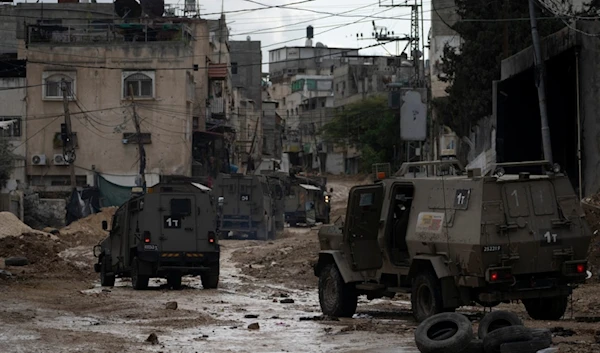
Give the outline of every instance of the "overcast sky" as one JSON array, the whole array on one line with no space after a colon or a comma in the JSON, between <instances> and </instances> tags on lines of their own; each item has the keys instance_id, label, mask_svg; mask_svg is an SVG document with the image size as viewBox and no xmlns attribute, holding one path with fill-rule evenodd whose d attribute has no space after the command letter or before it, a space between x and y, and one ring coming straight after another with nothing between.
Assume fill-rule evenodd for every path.
<instances>
[{"instance_id":1,"label":"overcast sky","mask_svg":"<svg viewBox=\"0 0 600 353\"><path fill-rule=\"evenodd\" d=\"M231 40L245 40L248 35L253 40L260 40L263 48L263 72L268 70L268 51L286 46L303 46L306 39L306 27L310 25L314 27L313 45L318 41L330 47L341 47L360 48L374 45L378 42L372 38L373 27L372 20L378 26L387 27L387 31L393 31L396 36L410 35L411 7L384 7L379 5L415 4L415 0L269 0L197 0L202 18L217 19L223 7L231 34ZM363 55L395 55L403 50L407 42L403 41L365 49L359 52ZM426 40L431 22L431 0L417 0L423 3L424 24L423 33ZM166 0L167 4L179 5L183 9L184 0ZM265 8L269 6L279 6L285 5L296 8ZM34 2L37 0L16 0L16 2ZM357 40L357 33L362 35L363 40ZM57 2L57 0L41 0L45 2ZM100 2L112 2L112 0L96 0Z\"/></svg>"},{"instance_id":2,"label":"overcast sky","mask_svg":"<svg viewBox=\"0 0 600 353\"><path fill-rule=\"evenodd\" d=\"M286 46L303 46L306 39L306 27L310 25L314 27L313 45L318 41L330 47L341 47L360 48L377 44L376 40L372 39L373 19L377 26L387 27L387 31L393 31L396 36L410 35L410 7L384 7L379 5L404 4L414 4L415 0L314 0L294 5L289 5L303 0L224 0L223 4L218 0L200 1L201 13L207 18L217 18L223 6L231 33L231 40L245 40L248 35L254 40L260 40L263 48L263 62L268 63L268 51ZM392 43L381 46L364 49L360 53L364 55L395 55L403 50L407 42ZM423 0L424 24L424 35L427 39L430 24L431 0ZM258 3L271 6L286 4L297 9L275 8L267 9ZM257 9L253 11L239 12L230 12L244 9ZM357 33L362 33L362 40L357 40ZM265 64L263 70L268 69Z\"/></svg>"}]
</instances>

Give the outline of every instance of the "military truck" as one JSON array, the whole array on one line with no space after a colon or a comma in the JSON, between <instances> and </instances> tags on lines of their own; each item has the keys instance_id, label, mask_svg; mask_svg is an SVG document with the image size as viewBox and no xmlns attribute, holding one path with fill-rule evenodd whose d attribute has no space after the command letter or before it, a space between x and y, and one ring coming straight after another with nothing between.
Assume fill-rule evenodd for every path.
<instances>
[{"instance_id":1,"label":"military truck","mask_svg":"<svg viewBox=\"0 0 600 353\"><path fill-rule=\"evenodd\" d=\"M266 176L262 175L220 174L216 178L213 190L216 196L223 198L220 207L219 219L220 223L219 227L222 237L266 240L275 238L276 232L274 212L276 203Z\"/></svg>"},{"instance_id":2,"label":"military truck","mask_svg":"<svg viewBox=\"0 0 600 353\"><path fill-rule=\"evenodd\" d=\"M545 161L497 164L495 171L482 177L480 169L465 171L456 160L404 163L395 177L387 175L370 185L354 186L349 192L345 222L340 226L325 226L319 230L320 251L314 274L319 277L319 299L323 314L338 316L353 316L357 306L357 296L366 295L368 299L392 297L397 293L410 293L413 315L419 321L438 313L477 303L490 308L503 302L521 300L531 318L538 320L558 320L565 314L569 296L576 285L586 280L587 253L591 235L578 199L570 182L557 165L551 166ZM408 176L407 172L414 167L435 169L430 176ZM540 170L536 175L518 170L525 168ZM505 168L517 169L514 174L506 174Z\"/></svg>"},{"instance_id":3,"label":"military truck","mask_svg":"<svg viewBox=\"0 0 600 353\"><path fill-rule=\"evenodd\" d=\"M95 272L100 273L101 286L114 286L116 276L131 277L133 288L137 290L148 288L149 278L157 277L166 278L168 285L174 289L180 289L183 275L200 275L204 289L217 288L219 279L219 271L220 249L216 232L216 205L210 188L196 183L160 183L148 189L146 193L132 198L118 208L112 219L109 236L94 247L94 254L99 260L94 266ZM108 222L102 221L103 229L108 230Z\"/></svg>"}]
</instances>

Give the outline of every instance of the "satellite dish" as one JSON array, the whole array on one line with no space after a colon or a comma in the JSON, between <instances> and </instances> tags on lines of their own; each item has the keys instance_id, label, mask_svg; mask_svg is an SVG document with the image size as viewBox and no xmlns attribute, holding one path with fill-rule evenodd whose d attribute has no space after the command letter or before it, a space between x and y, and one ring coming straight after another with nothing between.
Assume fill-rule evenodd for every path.
<instances>
[{"instance_id":1,"label":"satellite dish","mask_svg":"<svg viewBox=\"0 0 600 353\"><path fill-rule=\"evenodd\" d=\"M150 16L157 17L161 17L164 13L164 7L165 3L164 0L140 0L142 11L146 14Z\"/></svg>"},{"instance_id":2,"label":"satellite dish","mask_svg":"<svg viewBox=\"0 0 600 353\"><path fill-rule=\"evenodd\" d=\"M322 48L326 46L322 43L321 42L317 42L315 46L317 47L321 47Z\"/></svg>"},{"instance_id":3,"label":"satellite dish","mask_svg":"<svg viewBox=\"0 0 600 353\"><path fill-rule=\"evenodd\" d=\"M115 13L122 18L140 18L142 11L140 4L135 0L115 0L114 5Z\"/></svg>"}]
</instances>

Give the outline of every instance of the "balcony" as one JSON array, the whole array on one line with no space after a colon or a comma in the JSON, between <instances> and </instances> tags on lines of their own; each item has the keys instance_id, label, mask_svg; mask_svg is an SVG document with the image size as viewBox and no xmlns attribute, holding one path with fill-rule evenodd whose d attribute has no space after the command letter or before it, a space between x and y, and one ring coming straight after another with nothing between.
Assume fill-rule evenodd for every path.
<instances>
[{"instance_id":1,"label":"balcony","mask_svg":"<svg viewBox=\"0 0 600 353\"><path fill-rule=\"evenodd\" d=\"M226 63L221 64L213 63L209 63L208 69L208 73L209 79L214 80L224 80L227 78L228 74L228 67Z\"/></svg>"},{"instance_id":2,"label":"balcony","mask_svg":"<svg viewBox=\"0 0 600 353\"><path fill-rule=\"evenodd\" d=\"M212 119L224 119L226 114L225 104L226 100L222 97L214 97L216 98L211 98L207 100L206 112L207 114L207 120Z\"/></svg>"},{"instance_id":3,"label":"balcony","mask_svg":"<svg viewBox=\"0 0 600 353\"><path fill-rule=\"evenodd\" d=\"M104 23L93 23L77 25L67 25L49 24L29 25L27 28L27 40L28 44L40 43L67 44L108 43L143 42L182 42L188 44L192 41L192 33L190 28L184 24L170 23L155 24L133 23Z\"/></svg>"}]
</instances>

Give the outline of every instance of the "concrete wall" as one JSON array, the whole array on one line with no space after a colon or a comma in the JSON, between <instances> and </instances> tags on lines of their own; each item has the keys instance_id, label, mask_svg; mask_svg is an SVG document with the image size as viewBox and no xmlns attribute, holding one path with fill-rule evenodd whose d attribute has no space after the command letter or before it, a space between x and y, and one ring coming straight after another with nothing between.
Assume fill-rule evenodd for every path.
<instances>
[{"instance_id":1,"label":"concrete wall","mask_svg":"<svg viewBox=\"0 0 600 353\"><path fill-rule=\"evenodd\" d=\"M261 68L262 62L261 41L230 41L231 61L232 69L234 66L234 62L237 66L237 74L232 73L232 84L235 88L242 89L242 95L249 99L252 99L255 103L256 110L261 110L262 98L262 86L261 88L262 76Z\"/></svg>"},{"instance_id":2,"label":"concrete wall","mask_svg":"<svg viewBox=\"0 0 600 353\"><path fill-rule=\"evenodd\" d=\"M26 101L27 90L25 87L27 83L26 78L22 77L5 77L0 79L0 117L11 118L20 118L21 136L10 137L6 137L14 149L13 152L16 158L14 168L6 187L1 190L5 193L17 189L19 183L26 183L25 157L26 159L26 146L25 142L27 134L26 111L27 106Z\"/></svg>"}]
</instances>

